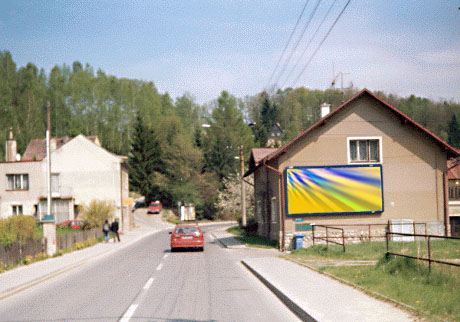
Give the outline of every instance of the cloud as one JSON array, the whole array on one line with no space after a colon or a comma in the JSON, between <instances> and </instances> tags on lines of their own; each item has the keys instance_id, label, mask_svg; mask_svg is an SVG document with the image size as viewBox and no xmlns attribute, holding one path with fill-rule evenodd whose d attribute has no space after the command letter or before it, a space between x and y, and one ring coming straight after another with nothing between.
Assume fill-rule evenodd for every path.
<instances>
[{"instance_id":1,"label":"cloud","mask_svg":"<svg viewBox=\"0 0 460 322\"><path fill-rule=\"evenodd\" d=\"M427 51L419 54L418 57L419 60L425 63L432 64L459 64L460 60L459 52L452 49L446 49L448 50L432 51Z\"/></svg>"}]
</instances>

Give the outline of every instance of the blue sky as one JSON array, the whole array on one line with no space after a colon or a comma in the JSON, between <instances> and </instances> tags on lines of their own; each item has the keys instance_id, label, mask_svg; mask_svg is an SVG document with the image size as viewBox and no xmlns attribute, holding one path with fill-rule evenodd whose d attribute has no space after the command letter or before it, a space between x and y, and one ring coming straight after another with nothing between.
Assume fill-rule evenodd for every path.
<instances>
[{"instance_id":1,"label":"blue sky","mask_svg":"<svg viewBox=\"0 0 460 322\"><path fill-rule=\"evenodd\" d=\"M265 88L305 2L300 0L258 1L193 1L95 1L1 1L0 8L0 50L9 50L19 68L31 61L48 72L54 65L71 64L76 60L116 76L153 81L161 93L168 91L173 98L188 92L201 104L216 98L223 89L239 97L256 94ZM404 96L413 94L434 99L460 100L460 0L403 0L381 1L352 0L335 27L301 75L301 71L347 0L336 0L331 13L303 57L301 54L333 0L322 0L296 52L289 46L287 53L292 52L292 60L286 64L284 77L279 77L278 86L303 86L314 89L328 89L334 73L345 72L344 85L383 91ZM309 0L298 29L302 28L319 0ZM299 60L289 79L283 79ZM293 44L300 34L294 33Z\"/></svg>"}]
</instances>

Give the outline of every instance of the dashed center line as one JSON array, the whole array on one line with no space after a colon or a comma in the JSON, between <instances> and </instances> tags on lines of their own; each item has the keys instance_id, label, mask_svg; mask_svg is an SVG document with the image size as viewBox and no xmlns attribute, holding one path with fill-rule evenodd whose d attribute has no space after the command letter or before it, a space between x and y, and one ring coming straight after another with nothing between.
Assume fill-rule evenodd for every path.
<instances>
[{"instance_id":1,"label":"dashed center line","mask_svg":"<svg viewBox=\"0 0 460 322\"><path fill-rule=\"evenodd\" d=\"M163 265L161 262L157 267L156 270L158 271L162 269Z\"/></svg>"},{"instance_id":2,"label":"dashed center line","mask_svg":"<svg viewBox=\"0 0 460 322\"><path fill-rule=\"evenodd\" d=\"M129 322L131 318L138 306L138 304L132 304L128 309L119 322Z\"/></svg>"},{"instance_id":3,"label":"dashed center line","mask_svg":"<svg viewBox=\"0 0 460 322\"><path fill-rule=\"evenodd\" d=\"M145 290L149 289L152 284L154 280L154 278L150 278L147 282L143 288Z\"/></svg>"}]
</instances>

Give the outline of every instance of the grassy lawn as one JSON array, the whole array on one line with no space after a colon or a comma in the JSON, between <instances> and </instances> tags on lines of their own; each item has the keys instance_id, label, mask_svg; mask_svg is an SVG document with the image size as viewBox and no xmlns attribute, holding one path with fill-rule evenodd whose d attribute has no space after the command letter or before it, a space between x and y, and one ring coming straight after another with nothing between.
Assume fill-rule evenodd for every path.
<instances>
[{"instance_id":1,"label":"grassy lawn","mask_svg":"<svg viewBox=\"0 0 460 322\"><path fill-rule=\"evenodd\" d=\"M235 238L236 238L251 247L266 248L277 248L278 246L278 242L276 241L267 239L263 237L252 234L249 234L244 231L240 226L233 226L229 228L226 231L236 236Z\"/></svg>"},{"instance_id":2,"label":"grassy lawn","mask_svg":"<svg viewBox=\"0 0 460 322\"><path fill-rule=\"evenodd\" d=\"M433 264L433 271L429 273L426 263L419 263L415 260L398 257L385 258L386 246L384 242L370 242L360 244L346 245L346 250L344 254L341 246L331 245L328 248L324 245L318 245L305 249L296 250L285 257L315 266L315 262L322 262L348 260L378 260L377 264L373 266L324 266L317 269L345 280L368 291L375 292L384 296L413 307L417 313L434 321L460 321L460 293L458 289L460 285L460 268L437 264ZM459 258L460 249L458 241L444 240L431 241L432 258L445 259ZM390 242L390 251L414 255L426 256L426 241L421 242Z\"/></svg>"},{"instance_id":3,"label":"grassy lawn","mask_svg":"<svg viewBox=\"0 0 460 322\"><path fill-rule=\"evenodd\" d=\"M460 275L444 274L437 272L428 273L428 269L422 265L418 265L415 260L398 257L387 260L382 260L375 266L353 266L327 267L323 268L326 272L360 286L367 290L373 291L413 307L419 314L427 317L435 321L460 321L460 293L458 289L460 285Z\"/></svg>"}]
</instances>

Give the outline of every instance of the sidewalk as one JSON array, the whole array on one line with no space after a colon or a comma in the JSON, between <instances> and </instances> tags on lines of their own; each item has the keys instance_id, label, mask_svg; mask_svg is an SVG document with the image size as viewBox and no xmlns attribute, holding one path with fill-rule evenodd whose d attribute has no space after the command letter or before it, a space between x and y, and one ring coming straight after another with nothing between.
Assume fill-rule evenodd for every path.
<instances>
[{"instance_id":1,"label":"sidewalk","mask_svg":"<svg viewBox=\"0 0 460 322\"><path fill-rule=\"evenodd\" d=\"M76 268L83 265L91 260L112 254L112 253L129 246L135 243L141 239L165 229L170 226L165 225L158 227L150 227L146 225L141 225L132 231L126 232L120 236L121 243L114 243L113 239L108 243L100 243L84 249L65 254L62 256L51 258L24 266L21 266L0 274L0 300L37 284L58 275Z\"/></svg>"},{"instance_id":2,"label":"sidewalk","mask_svg":"<svg viewBox=\"0 0 460 322\"><path fill-rule=\"evenodd\" d=\"M341 283L324 275L292 262L276 257L265 257L261 258L248 258L240 262L276 295L303 321L334 322L338 321L345 322L392 322L419 321L420 319L403 310L398 308L393 305L374 298L350 286ZM231 234L225 231L216 231L211 234L226 248L245 248L244 244L238 240ZM368 265L373 263L364 262Z\"/></svg>"}]
</instances>

